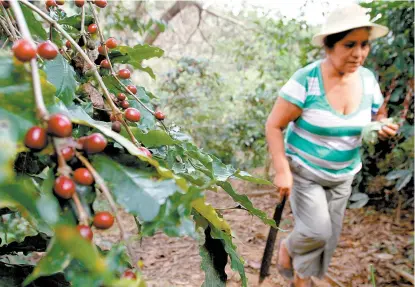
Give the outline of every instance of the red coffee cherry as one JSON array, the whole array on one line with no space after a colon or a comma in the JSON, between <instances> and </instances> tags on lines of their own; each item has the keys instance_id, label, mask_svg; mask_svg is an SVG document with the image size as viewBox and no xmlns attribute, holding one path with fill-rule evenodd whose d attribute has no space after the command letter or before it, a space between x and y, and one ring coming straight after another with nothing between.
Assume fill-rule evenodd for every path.
<instances>
[{"instance_id":1,"label":"red coffee cherry","mask_svg":"<svg viewBox=\"0 0 415 287\"><path fill-rule=\"evenodd\" d=\"M104 55L105 55L105 49L106 49L108 53L108 49L106 47L104 50L104 46L99 46L98 49L99 54Z\"/></svg>"},{"instance_id":2,"label":"red coffee cherry","mask_svg":"<svg viewBox=\"0 0 415 287\"><path fill-rule=\"evenodd\" d=\"M26 147L27 147L36 151L39 151L46 147L48 140L47 134L46 130L42 128L37 126L32 126L28 131L25 136L24 142Z\"/></svg>"},{"instance_id":3,"label":"red coffee cherry","mask_svg":"<svg viewBox=\"0 0 415 287\"><path fill-rule=\"evenodd\" d=\"M95 23L91 24L90 24L87 29L89 30L87 31L91 34L95 34L97 32L98 28L97 24L93 24Z\"/></svg>"},{"instance_id":4,"label":"red coffee cherry","mask_svg":"<svg viewBox=\"0 0 415 287\"><path fill-rule=\"evenodd\" d=\"M123 79L129 79L131 75L131 72L127 69L122 69L118 71L118 76Z\"/></svg>"},{"instance_id":5,"label":"red coffee cherry","mask_svg":"<svg viewBox=\"0 0 415 287\"><path fill-rule=\"evenodd\" d=\"M136 86L132 85L128 85L127 88L127 90L131 91L134 95L135 94L137 93L137 89Z\"/></svg>"},{"instance_id":6,"label":"red coffee cherry","mask_svg":"<svg viewBox=\"0 0 415 287\"><path fill-rule=\"evenodd\" d=\"M57 46L53 43L51 41L47 40L48 41L43 42L38 45L37 52L41 57L49 60L53 59L57 56L58 52L58 50Z\"/></svg>"},{"instance_id":7,"label":"red coffee cherry","mask_svg":"<svg viewBox=\"0 0 415 287\"><path fill-rule=\"evenodd\" d=\"M118 100L122 101L126 99L126 95L123 93L118 93L117 97L118 99Z\"/></svg>"},{"instance_id":8,"label":"red coffee cherry","mask_svg":"<svg viewBox=\"0 0 415 287\"><path fill-rule=\"evenodd\" d=\"M94 3L97 7L101 8L105 8L107 5L107 0L95 0Z\"/></svg>"},{"instance_id":9,"label":"red coffee cherry","mask_svg":"<svg viewBox=\"0 0 415 287\"><path fill-rule=\"evenodd\" d=\"M164 120L165 119L165 115L160 111L156 111L154 115L155 115L156 119L160 120Z\"/></svg>"},{"instance_id":10,"label":"red coffee cherry","mask_svg":"<svg viewBox=\"0 0 415 287\"><path fill-rule=\"evenodd\" d=\"M56 194L62 198L67 199L71 198L74 193L75 193L76 187L74 182L69 178L65 176L61 175L55 181L54 186L54 190Z\"/></svg>"},{"instance_id":11,"label":"red coffee cherry","mask_svg":"<svg viewBox=\"0 0 415 287\"><path fill-rule=\"evenodd\" d=\"M85 0L75 0L75 5L78 7L83 7L85 3Z\"/></svg>"},{"instance_id":12,"label":"red coffee cherry","mask_svg":"<svg viewBox=\"0 0 415 287\"><path fill-rule=\"evenodd\" d=\"M110 49L112 49L116 48L118 44L117 43L116 39L112 37L111 37L107 39L106 43L106 47Z\"/></svg>"},{"instance_id":13,"label":"red coffee cherry","mask_svg":"<svg viewBox=\"0 0 415 287\"><path fill-rule=\"evenodd\" d=\"M65 160L65 161L69 161L70 160L75 156L75 152L73 148L71 147L66 147L62 149L61 152L62 155Z\"/></svg>"},{"instance_id":14,"label":"red coffee cherry","mask_svg":"<svg viewBox=\"0 0 415 287\"><path fill-rule=\"evenodd\" d=\"M83 185L91 185L94 183L94 179L90 171L86 168L79 168L74 171L73 178L76 183Z\"/></svg>"},{"instance_id":15,"label":"red coffee cherry","mask_svg":"<svg viewBox=\"0 0 415 287\"><path fill-rule=\"evenodd\" d=\"M105 59L101 61L100 66L101 67L106 69L110 69L110 64L108 60L106 59Z\"/></svg>"},{"instance_id":16,"label":"red coffee cherry","mask_svg":"<svg viewBox=\"0 0 415 287\"><path fill-rule=\"evenodd\" d=\"M139 111L137 109L133 108L127 108L124 113L125 118L130 121L135 122L136 122L140 121L141 115Z\"/></svg>"},{"instance_id":17,"label":"red coffee cherry","mask_svg":"<svg viewBox=\"0 0 415 287\"><path fill-rule=\"evenodd\" d=\"M113 224L114 222L114 218L111 213L110 213L106 211L102 211L104 212L99 212L95 214L93 221L93 225L98 228L101 229L106 229L110 228Z\"/></svg>"},{"instance_id":18,"label":"red coffee cherry","mask_svg":"<svg viewBox=\"0 0 415 287\"><path fill-rule=\"evenodd\" d=\"M57 6L57 2L56 4L55 0L48 0L44 3L46 3L46 7L49 8L55 6Z\"/></svg>"},{"instance_id":19,"label":"red coffee cherry","mask_svg":"<svg viewBox=\"0 0 415 287\"><path fill-rule=\"evenodd\" d=\"M137 279L136 275L133 271L128 269L129 270L127 270L123 273L122 278L128 279L135 280Z\"/></svg>"},{"instance_id":20,"label":"red coffee cherry","mask_svg":"<svg viewBox=\"0 0 415 287\"><path fill-rule=\"evenodd\" d=\"M120 103L121 107L125 109L129 108L130 105L128 101L126 100L125 100Z\"/></svg>"},{"instance_id":21,"label":"red coffee cherry","mask_svg":"<svg viewBox=\"0 0 415 287\"><path fill-rule=\"evenodd\" d=\"M93 233L90 227L86 225L78 225L77 228L78 231L82 237L90 241L92 241L93 237Z\"/></svg>"},{"instance_id":22,"label":"red coffee cherry","mask_svg":"<svg viewBox=\"0 0 415 287\"><path fill-rule=\"evenodd\" d=\"M36 46L30 41L26 39L19 39L13 44L12 49L13 52L15 57L19 60L23 62L27 62L36 57Z\"/></svg>"},{"instance_id":23,"label":"red coffee cherry","mask_svg":"<svg viewBox=\"0 0 415 287\"><path fill-rule=\"evenodd\" d=\"M54 114L49 118L48 125L48 133L58 137L67 137L71 136L72 132L72 124L69 118L66 116L62 114Z\"/></svg>"},{"instance_id":24,"label":"red coffee cherry","mask_svg":"<svg viewBox=\"0 0 415 287\"><path fill-rule=\"evenodd\" d=\"M86 152L91 153L98 153L104 150L107 144L107 140L106 139L102 134L98 133L93 133L86 138L83 144L83 148Z\"/></svg>"}]
</instances>

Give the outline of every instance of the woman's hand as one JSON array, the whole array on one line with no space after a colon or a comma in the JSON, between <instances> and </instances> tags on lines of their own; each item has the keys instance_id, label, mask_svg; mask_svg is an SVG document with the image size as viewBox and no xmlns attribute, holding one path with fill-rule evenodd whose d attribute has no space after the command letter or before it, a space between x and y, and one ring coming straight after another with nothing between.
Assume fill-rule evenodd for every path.
<instances>
[{"instance_id":1,"label":"woman's hand","mask_svg":"<svg viewBox=\"0 0 415 287\"><path fill-rule=\"evenodd\" d=\"M386 140L393 137L397 134L398 131L400 126L396 124L386 124L378 131L378 135L381 140Z\"/></svg>"},{"instance_id":2,"label":"woman's hand","mask_svg":"<svg viewBox=\"0 0 415 287\"><path fill-rule=\"evenodd\" d=\"M289 168L287 169L283 169L279 171L276 172L274 179L274 184L277 188L277 191L279 191L281 197L286 196L288 198L291 192L292 187L293 183L293 179L292 174L290 169Z\"/></svg>"}]
</instances>

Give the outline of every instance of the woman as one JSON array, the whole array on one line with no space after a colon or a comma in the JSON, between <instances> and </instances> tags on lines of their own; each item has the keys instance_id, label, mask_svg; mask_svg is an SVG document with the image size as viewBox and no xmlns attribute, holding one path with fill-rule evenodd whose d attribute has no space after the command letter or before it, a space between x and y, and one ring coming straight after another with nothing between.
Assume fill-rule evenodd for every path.
<instances>
[{"instance_id":1,"label":"woman","mask_svg":"<svg viewBox=\"0 0 415 287\"><path fill-rule=\"evenodd\" d=\"M376 114L383 100L379 86L372 72L362 66L370 50L369 41L387 34L388 28L370 22L363 8L355 4L336 10L330 14L321 32L313 36L313 44L323 46L326 53L325 59L317 61L297 71L283 87L266 123L266 136L276 172L274 183L278 187L281 196L290 196L290 202L295 220L294 230L279 245L277 267L282 275L293 280L292 287L312 286L311 276L322 278L327 270L341 231L342 223L354 176L362 167L359 151L362 128L371 121L372 113ZM399 126L392 124L384 126L379 132L379 139L386 139L395 135ZM289 125L284 141L282 131ZM387 115L377 115L378 119Z\"/></svg>"}]
</instances>

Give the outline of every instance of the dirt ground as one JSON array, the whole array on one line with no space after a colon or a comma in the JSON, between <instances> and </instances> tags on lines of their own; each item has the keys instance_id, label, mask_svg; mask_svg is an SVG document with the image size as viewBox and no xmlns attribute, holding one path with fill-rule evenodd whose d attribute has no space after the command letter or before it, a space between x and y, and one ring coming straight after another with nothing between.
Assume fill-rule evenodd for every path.
<instances>
[{"instance_id":1,"label":"dirt ground","mask_svg":"<svg viewBox=\"0 0 415 287\"><path fill-rule=\"evenodd\" d=\"M367 287L371 286L370 265L374 265L376 286L415 286L405 276L414 276L413 259L414 216L413 211L402 211L398 222L395 215L379 212L369 208L362 209L348 209L346 213L342 235L329 269L328 276L323 280L313 279L315 286L323 287L330 286ZM198 243L191 238L170 238L160 233L150 238L144 238L140 244L136 243L135 248L143 262L143 272L149 287L193 286L201 286L204 279L204 274L200 267L201 259L199 255ZM224 217L230 224L234 234L234 242L237 246L239 254L245 259L246 273L250 286L259 286L258 281L260 264L269 228L258 219L253 217L243 210L232 209L222 211ZM265 211L271 218L278 199L273 189L242 182L237 182L234 186L238 192L247 194L255 206ZM208 201L216 208L229 208L236 205L225 192L221 191L217 193L208 192ZM276 268L276 252L274 252L270 276L262 283L261 287L288 286L288 282L279 275ZM282 229L291 230L294 222L290 208L286 204L281 225ZM227 286L233 287L241 286L239 274L231 270L228 263L227 271L228 277ZM286 236L287 232L279 232L277 240Z\"/></svg>"}]
</instances>

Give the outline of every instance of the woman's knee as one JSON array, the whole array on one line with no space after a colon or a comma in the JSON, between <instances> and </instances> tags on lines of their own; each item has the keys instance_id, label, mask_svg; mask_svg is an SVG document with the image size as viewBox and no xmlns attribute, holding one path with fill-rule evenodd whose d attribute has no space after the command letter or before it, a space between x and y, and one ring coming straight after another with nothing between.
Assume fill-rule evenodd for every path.
<instances>
[{"instance_id":1,"label":"woman's knee","mask_svg":"<svg viewBox=\"0 0 415 287\"><path fill-rule=\"evenodd\" d=\"M311 241L315 244L320 246L324 246L329 240L332 236L332 229L331 222L329 221L322 221L317 225L309 229L307 233L303 235L305 235Z\"/></svg>"},{"instance_id":2,"label":"woman's knee","mask_svg":"<svg viewBox=\"0 0 415 287\"><path fill-rule=\"evenodd\" d=\"M325 245L329 240L332 236L332 230L327 228L328 229L319 229L314 232L311 236L312 240L321 244L321 245Z\"/></svg>"}]
</instances>

